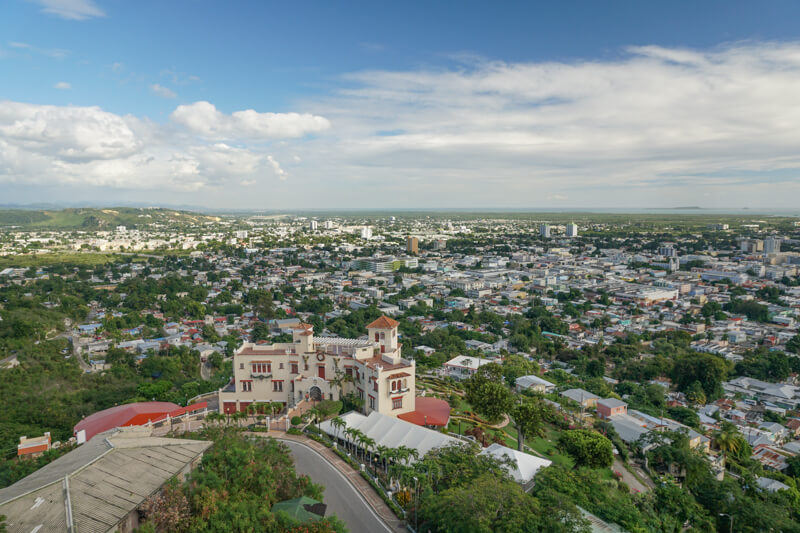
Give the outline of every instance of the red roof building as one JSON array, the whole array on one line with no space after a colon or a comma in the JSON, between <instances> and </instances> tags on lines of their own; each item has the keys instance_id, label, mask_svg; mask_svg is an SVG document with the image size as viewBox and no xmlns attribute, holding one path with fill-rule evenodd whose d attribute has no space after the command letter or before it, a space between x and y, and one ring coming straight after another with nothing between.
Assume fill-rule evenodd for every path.
<instances>
[{"instance_id":1,"label":"red roof building","mask_svg":"<svg viewBox=\"0 0 800 533\"><path fill-rule=\"evenodd\" d=\"M390 329L395 328L399 326L399 322L396 321L386 316L382 316L368 325L366 329Z\"/></svg>"},{"instance_id":2,"label":"red roof building","mask_svg":"<svg viewBox=\"0 0 800 533\"><path fill-rule=\"evenodd\" d=\"M87 441L97 434L117 427L142 425L160 420L168 416L175 417L194 410L205 409L208 405L204 402L191 405L183 408L171 402L141 402L116 406L90 415L82 420L73 428L76 435L81 431L85 431L85 437Z\"/></svg>"},{"instance_id":3,"label":"red roof building","mask_svg":"<svg viewBox=\"0 0 800 533\"><path fill-rule=\"evenodd\" d=\"M417 397L415 400L415 411L398 415L399 419L421 426L437 426L441 427L448 426L450 414L451 409L447 401L436 398L428 397Z\"/></svg>"}]
</instances>

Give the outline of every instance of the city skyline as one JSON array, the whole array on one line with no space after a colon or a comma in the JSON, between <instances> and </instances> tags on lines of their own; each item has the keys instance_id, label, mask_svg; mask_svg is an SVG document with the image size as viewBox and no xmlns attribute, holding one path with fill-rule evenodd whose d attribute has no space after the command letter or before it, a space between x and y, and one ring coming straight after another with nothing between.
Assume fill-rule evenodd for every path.
<instances>
[{"instance_id":1,"label":"city skyline","mask_svg":"<svg viewBox=\"0 0 800 533\"><path fill-rule=\"evenodd\" d=\"M586 1L560 6L511 5L489 12L482 4L377 6L370 4L297 6L172 2L168 5L84 0L19 0L0 7L0 124L0 187L3 203L195 205L216 208L310 209L349 208L670 208L678 206L792 208L800 197L794 116L800 78L800 36L791 23L800 8L785 1L765 7L737 3L695 5L682 1L666 7L630 6L603 9Z\"/></svg>"}]
</instances>

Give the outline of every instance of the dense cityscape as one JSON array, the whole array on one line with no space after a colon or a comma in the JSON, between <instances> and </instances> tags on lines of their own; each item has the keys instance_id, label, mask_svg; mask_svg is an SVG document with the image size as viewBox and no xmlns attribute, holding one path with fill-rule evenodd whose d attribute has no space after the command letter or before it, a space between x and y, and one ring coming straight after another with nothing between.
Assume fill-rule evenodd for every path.
<instances>
[{"instance_id":1,"label":"dense cityscape","mask_svg":"<svg viewBox=\"0 0 800 533\"><path fill-rule=\"evenodd\" d=\"M61 479L73 488L72 526L80 531L90 520L141 531L216 531L235 514L245 530L401 530L407 526L427 531L711 531L731 524L741 531L795 531L800 427L800 334L800 218L776 216L566 213L338 213L209 215L162 209L112 208L57 211L4 211L0 236L0 348L3 396L0 508L11 531L35 529L53 510L29 511ZM119 486L92 485L114 462L109 450L172 457L174 469L143 463L116 475L143 495L130 509L113 502ZM348 478L319 477L324 461ZM372 508L372 515L341 503L342 497ZM299 507L294 498L309 498L317 507ZM279 466L287 471L278 477L262 477Z\"/></svg>"}]
</instances>

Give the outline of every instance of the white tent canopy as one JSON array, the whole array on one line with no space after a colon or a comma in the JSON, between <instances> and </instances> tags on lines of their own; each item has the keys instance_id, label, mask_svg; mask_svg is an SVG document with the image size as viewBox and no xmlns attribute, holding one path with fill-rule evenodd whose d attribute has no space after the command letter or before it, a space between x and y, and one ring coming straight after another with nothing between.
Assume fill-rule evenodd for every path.
<instances>
[{"instance_id":1,"label":"white tent canopy","mask_svg":"<svg viewBox=\"0 0 800 533\"><path fill-rule=\"evenodd\" d=\"M391 448L396 448L403 446L417 450L421 458L432 449L462 442L457 439L429 429L374 411L367 416L353 411L341 416L347 427L357 429L375 441L375 446L383 446ZM320 427L322 431L333 437L337 436L337 431L329 419L321 423ZM338 433L338 437L352 443L341 429Z\"/></svg>"},{"instance_id":2,"label":"white tent canopy","mask_svg":"<svg viewBox=\"0 0 800 533\"><path fill-rule=\"evenodd\" d=\"M518 483L525 485L533 479L539 469L552 465L552 461L512 449L498 443L494 443L480 453L490 455L503 460L504 455L511 460L515 467L510 468L509 472Z\"/></svg>"}]
</instances>

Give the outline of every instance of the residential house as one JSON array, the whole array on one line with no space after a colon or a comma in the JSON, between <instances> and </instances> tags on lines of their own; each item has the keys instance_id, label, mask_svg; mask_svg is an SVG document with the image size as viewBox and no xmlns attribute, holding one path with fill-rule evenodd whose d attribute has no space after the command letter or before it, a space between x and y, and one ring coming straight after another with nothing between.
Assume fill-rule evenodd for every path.
<instances>
[{"instance_id":1,"label":"residential house","mask_svg":"<svg viewBox=\"0 0 800 533\"><path fill-rule=\"evenodd\" d=\"M584 408L588 408L595 407L597 402L601 397L582 389L569 389L560 393L561 395L574 401L581 405Z\"/></svg>"},{"instance_id":2,"label":"residential house","mask_svg":"<svg viewBox=\"0 0 800 533\"><path fill-rule=\"evenodd\" d=\"M516 390L520 392L524 390L529 390L540 393L552 393L556 385L536 375L528 375L517 378L515 381Z\"/></svg>"},{"instance_id":3,"label":"residential house","mask_svg":"<svg viewBox=\"0 0 800 533\"><path fill-rule=\"evenodd\" d=\"M596 404L598 414L600 418L607 419L614 415L625 414L627 413L627 403L621 400L613 398L608 398L606 399L598 400Z\"/></svg>"},{"instance_id":4,"label":"residential house","mask_svg":"<svg viewBox=\"0 0 800 533\"><path fill-rule=\"evenodd\" d=\"M467 379L474 375L480 367L486 364L497 361L477 357L465 356L458 356L448 361L443 365L444 369L445 375L453 378L459 380Z\"/></svg>"}]
</instances>

